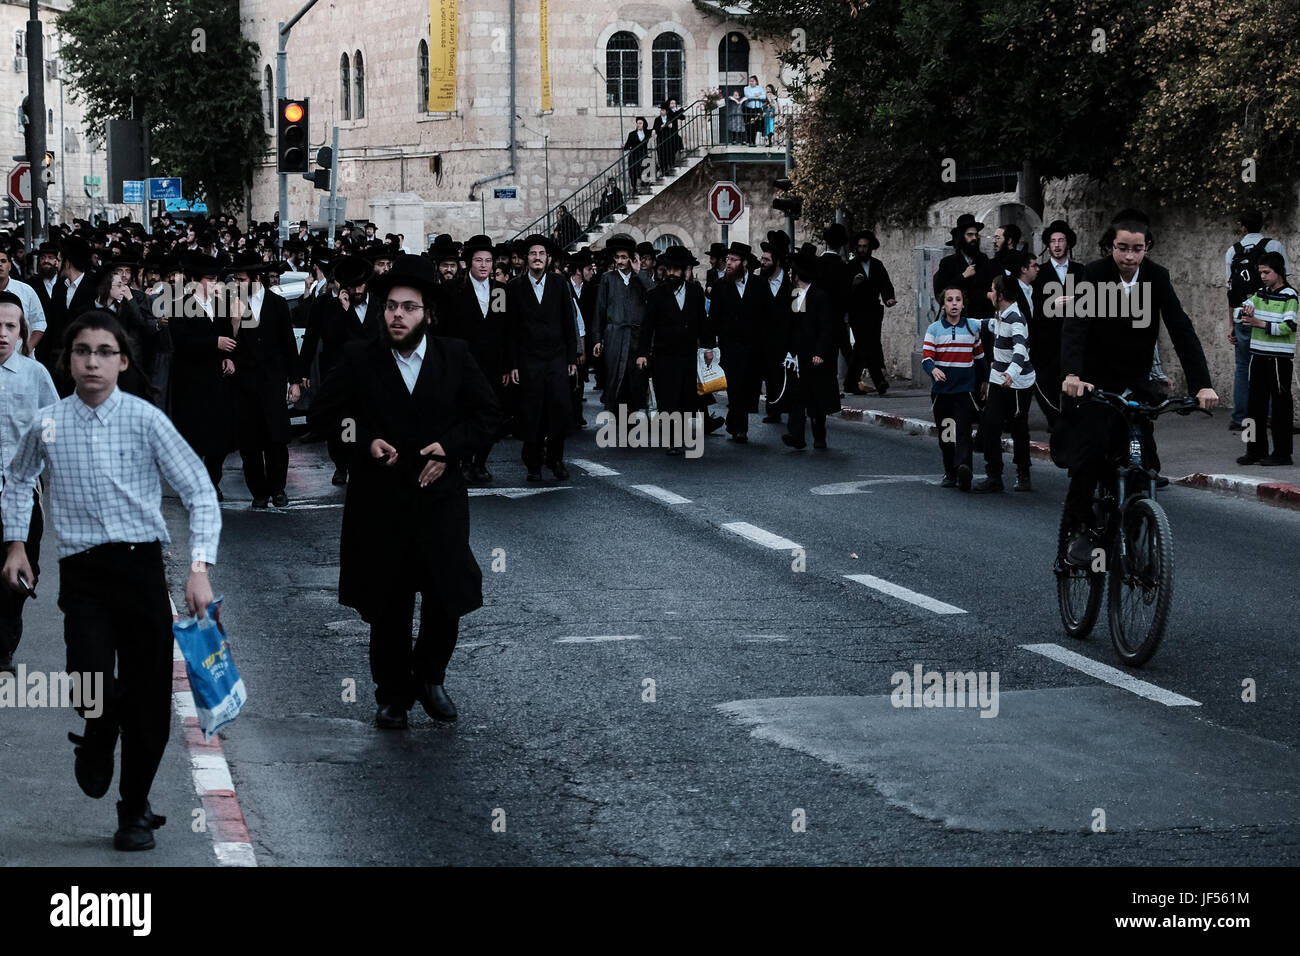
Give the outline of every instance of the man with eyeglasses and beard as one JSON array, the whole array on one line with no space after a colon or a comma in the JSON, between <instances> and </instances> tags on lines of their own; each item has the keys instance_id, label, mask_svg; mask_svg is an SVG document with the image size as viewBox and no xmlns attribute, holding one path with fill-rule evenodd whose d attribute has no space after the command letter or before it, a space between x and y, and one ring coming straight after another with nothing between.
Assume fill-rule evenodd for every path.
<instances>
[{"instance_id":1,"label":"man with eyeglasses and beard","mask_svg":"<svg viewBox=\"0 0 1300 956\"><path fill-rule=\"evenodd\" d=\"M446 668L456 643L460 617L482 606L482 574L470 548L468 494L460 463L494 440L502 418L493 390L463 341L429 335L440 287L431 262L419 256L399 255L392 270L371 283L372 300L382 316L376 341L348 343L342 362L324 386L313 414L347 407L355 417L356 449L344 509L340 547L339 602L356 609L371 626L370 660L377 704L376 725L384 730L408 727L407 712L417 699L431 718L456 721L458 711L444 688ZM420 631L412 648L412 618L416 592L421 594Z\"/></svg>"},{"instance_id":2,"label":"man with eyeglasses and beard","mask_svg":"<svg viewBox=\"0 0 1300 956\"><path fill-rule=\"evenodd\" d=\"M963 290L968 316L972 318L992 318L993 306L986 296L993 276L988 257L980 251L979 234L984 225L968 212L959 217L946 244L953 247L954 252L942 259L933 280L933 293L937 301L941 301L941 291L951 286L959 287Z\"/></svg>"}]
</instances>

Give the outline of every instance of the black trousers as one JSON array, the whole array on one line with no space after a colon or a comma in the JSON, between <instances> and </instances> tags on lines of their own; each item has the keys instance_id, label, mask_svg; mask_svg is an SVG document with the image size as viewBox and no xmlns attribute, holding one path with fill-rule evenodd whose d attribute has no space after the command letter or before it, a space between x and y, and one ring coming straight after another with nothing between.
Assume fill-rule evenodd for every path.
<instances>
[{"instance_id":1,"label":"black trousers","mask_svg":"<svg viewBox=\"0 0 1300 956\"><path fill-rule=\"evenodd\" d=\"M410 709L416 698L416 686L423 683L444 684L446 670L457 641L459 619L446 614L433 581L421 572L400 576L388 584L383 600L383 611L371 620L370 659L372 677L376 685L375 697L378 703ZM415 542L407 542L401 565L407 568L423 568ZM415 598L417 591L421 596L420 629L412 646L412 632Z\"/></svg>"},{"instance_id":2,"label":"black trousers","mask_svg":"<svg viewBox=\"0 0 1300 956\"><path fill-rule=\"evenodd\" d=\"M749 414L757 410L759 394L763 377L761 347L733 344L722 346L723 368L727 378L728 412L726 419L726 428L729 433L735 435L748 433Z\"/></svg>"},{"instance_id":3,"label":"black trousers","mask_svg":"<svg viewBox=\"0 0 1300 956\"><path fill-rule=\"evenodd\" d=\"M86 734L97 745L112 746L120 730L122 744L120 786L121 799L131 808L139 808L147 798L170 733L172 680L172 619L160 544L156 541L137 544L118 543L101 545L60 560L59 606L64 614L67 672L102 674L105 700L102 715L87 719Z\"/></svg>"},{"instance_id":4,"label":"black trousers","mask_svg":"<svg viewBox=\"0 0 1300 956\"><path fill-rule=\"evenodd\" d=\"M867 371L878 392L882 386L888 387L885 374L883 348L881 340L883 316L879 317L860 317L852 320L850 324L853 334L853 348L849 358L844 381L845 391L857 389L863 370Z\"/></svg>"},{"instance_id":5,"label":"black trousers","mask_svg":"<svg viewBox=\"0 0 1300 956\"><path fill-rule=\"evenodd\" d=\"M1034 396L1050 427L1054 427L1061 414L1060 408L1062 399L1061 385L1063 381L1061 370L1059 347L1049 351L1047 356L1041 358L1031 350L1031 361L1036 371L1036 382L1034 388Z\"/></svg>"},{"instance_id":6,"label":"black trousers","mask_svg":"<svg viewBox=\"0 0 1300 956\"><path fill-rule=\"evenodd\" d=\"M240 453L245 481L253 498L268 498L277 493L284 491L287 483L287 474L289 459L288 447L286 443L271 442L261 447L240 448Z\"/></svg>"},{"instance_id":7,"label":"black trousers","mask_svg":"<svg viewBox=\"0 0 1300 956\"><path fill-rule=\"evenodd\" d=\"M1117 412L1103 405L1068 398L1063 401L1061 443L1070 479L1066 500L1067 510L1076 526L1090 526L1094 520L1092 505L1094 491L1101 480L1110 480L1114 473L1113 461L1126 459L1130 433L1128 424ZM1159 471L1160 465L1152 423L1146 420L1141 427L1143 446L1143 467ZM1145 401L1151 397L1136 394L1135 399Z\"/></svg>"},{"instance_id":8,"label":"black trousers","mask_svg":"<svg viewBox=\"0 0 1300 956\"><path fill-rule=\"evenodd\" d=\"M1033 388L1018 389L990 383L981 421L981 434L984 453L986 474L990 477L1000 477L1003 470L1001 438L1003 421L1010 418L1010 430L1014 445L1013 460L1019 470L1027 471L1030 466L1028 416Z\"/></svg>"},{"instance_id":9,"label":"black trousers","mask_svg":"<svg viewBox=\"0 0 1300 956\"><path fill-rule=\"evenodd\" d=\"M29 598L25 592L16 591L0 583L0 658L8 656L16 650L21 640L23 627L22 616L24 602ZM40 546L43 532L43 518L42 511L33 492L33 508L25 548L26 554L34 575L38 578ZM0 541L4 540L2 522L0 522Z\"/></svg>"},{"instance_id":10,"label":"black trousers","mask_svg":"<svg viewBox=\"0 0 1300 956\"><path fill-rule=\"evenodd\" d=\"M1293 402L1291 391L1293 359L1287 356L1269 356L1252 354L1250 358L1247 415L1255 424L1255 441L1248 444L1247 454L1253 457L1269 456L1269 401L1272 403L1271 423L1273 454L1280 458L1291 457L1293 452L1293 436L1292 432Z\"/></svg>"},{"instance_id":11,"label":"black trousers","mask_svg":"<svg viewBox=\"0 0 1300 956\"><path fill-rule=\"evenodd\" d=\"M957 466L964 464L969 468L972 464L972 449L971 432L972 426L979 416L980 410L972 393L933 393L932 398L933 417L940 436L940 446L945 476L955 476ZM952 431L954 441L945 441L944 436Z\"/></svg>"},{"instance_id":12,"label":"black trousers","mask_svg":"<svg viewBox=\"0 0 1300 956\"><path fill-rule=\"evenodd\" d=\"M809 397L806 384L797 376L792 376L790 384L792 390L788 406L789 413L788 432L793 438L803 441L805 434L805 418L809 418L814 442L825 442L827 437L826 426L827 414L819 412L808 413L807 406Z\"/></svg>"},{"instance_id":13,"label":"black trousers","mask_svg":"<svg viewBox=\"0 0 1300 956\"><path fill-rule=\"evenodd\" d=\"M201 459L209 476L214 488L219 488L225 459L228 454L224 453L219 455L211 454L201 455Z\"/></svg>"}]
</instances>

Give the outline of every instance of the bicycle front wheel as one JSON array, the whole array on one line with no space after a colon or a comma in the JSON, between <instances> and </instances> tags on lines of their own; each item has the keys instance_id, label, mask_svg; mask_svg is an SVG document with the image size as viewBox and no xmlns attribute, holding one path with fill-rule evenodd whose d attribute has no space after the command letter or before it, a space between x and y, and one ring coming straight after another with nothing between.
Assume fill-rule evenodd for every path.
<instances>
[{"instance_id":1,"label":"bicycle front wheel","mask_svg":"<svg viewBox=\"0 0 1300 956\"><path fill-rule=\"evenodd\" d=\"M1172 535L1167 515L1153 499L1138 499L1125 511L1120 532L1123 536L1123 554L1113 553L1109 584L1109 624L1114 647L1121 659L1130 666L1142 666L1154 654L1163 636L1172 603L1174 565Z\"/></svg>"},{"instance_id":2,"label":"bicycle front wheel","mask_svg":"<svg viewBox=\"0 0 1300 956\"><path fill-rule=\"evenodd\" d=\"M1058 535L1058 548L1053 570L1057 580L1058 603L1062 622L1068 636L1079 640L1088 637L1098 618L1104 590L1104 574L1094 572L1090 568L1071 566L1065 558L1073 526L1067 509L1062 515Z\"/></svg>"}]
</instances>

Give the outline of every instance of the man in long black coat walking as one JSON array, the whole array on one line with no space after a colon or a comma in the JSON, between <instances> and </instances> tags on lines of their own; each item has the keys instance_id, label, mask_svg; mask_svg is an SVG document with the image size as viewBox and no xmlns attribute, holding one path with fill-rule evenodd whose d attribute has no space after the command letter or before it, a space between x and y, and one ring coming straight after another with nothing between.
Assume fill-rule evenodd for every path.
<instances>
[{"instance_id":1,"label":"man in long black coat walking","mask_svg":"<svg viewBox=\"0 0 1300 956\"><path fill-rule=\"evenodd\" d=\"M755 412L762 379L763 337L773 300L769 286L761 276L751 276L747 265L751 250L746 243L732 242L726 253L726 277L715 284L710 309L710 324L721 351L720 363L727 377L728 410L726 425L731 441L747 444L749 414Z\"/></svg>"},{"instance_id":2,"label":"man in long black coat walking","mask_svg":"<svg viewBox=\"0 0 1300 956\"><path fill-rule=\"evenodd\" d=\"M275 264L261 260L256 254L241 254L232 264L232 279L250 291L246 302L238 296L233 297L232 328L237 345L230 358L234 364L235 438L254 509L265 509L271 501L278 507L287 506L288 443L291 437L290 420L286 400L297 401L301 394L298 382L299 362L287 301L265 287L263 276Z\"/></svg>"},{"instance_id":3,"label":"man in long black coat walking","mask_svg":"<svg viewBox=\"0 0 1300 956\"><path fill-rule=\"evenodd\" d=\"M789 306L791 314L789 352L798 361L789 408L789 431L781 438L787 446L798 449L806 448L805 415L810 419L815 448L826 449L826 416L839 410L839 395L836 377L833 306L830 297L818 285L822 263L809 243L790 258L796 281Z\"/></svg>"},{"instance_id":4,"label":"man in long black coat walking","mask_svg":"<svg viewBox=\"0 0 1300 956\"><path fill-rule=\"evenodd\" d=\"M405 729L408 711L417 699L432 718L454 722L458 711L444 688L446 669L457 640L460 617L482 606L482 573L470 548L468 494L460 463L494 438L501 417L493 391L464 342L430 335L429 314L440 294L430 260L401 254L391 271L375 279L370 288L372 307L381 316L378 340L348 343L343 360L324 387L315 414L333 415L330 409L351 408L355 417L357 450L347 491L340 545L339 603L357 609L370 625L370 660L377 704L376 724L383 729ZM416 593L421 594L420 631L412 647L412 621Z\"/></svg>"}]
</instances>

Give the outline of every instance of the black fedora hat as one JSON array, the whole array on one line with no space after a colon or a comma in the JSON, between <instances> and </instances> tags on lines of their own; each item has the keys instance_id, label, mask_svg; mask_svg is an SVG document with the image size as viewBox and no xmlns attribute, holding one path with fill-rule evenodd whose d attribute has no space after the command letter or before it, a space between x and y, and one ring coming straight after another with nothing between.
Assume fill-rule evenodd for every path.
<instances>
[{"instance_id":1,"label":"black fedora hat","mask_svg":"<svg viewBox=\"0 0 1300 956\"><path fill-rule=\"evenodd\" d=\"M864 229L857 232L853 235L852 239L854 246L863 239L866 239L872 251L880 248L880 243L874 232L868 229Z\"/></svg>"},{"instance_id":2,"label":"black fedora hat","mask_svg":"<svg viewBox=\"0 0 1300 956\"><path fill-rule=\"evenodd\" d=\"M480 234L472 237L465 241L461 249L462 255L468 260L474 253L480 251L487 251L495 254L495 246L489 236Z\"/></svg>"},{"instance_id":3,"label":"black fedora hat","mask_svg":"<svg viewBox=\"0 0 1300 956\"><path fill-rule=\"evenodd\" d=\"M332 268L332 278L343 286L348 287L355 287L365 283L372 277L373 269L370 261L359 255L344 254L334 260Z\"/></svg>"},{"instance_id":4,"label":"black fedora hat","mask_svg":"<svg viewBox=\"0 0 1300 956\"><path fill-rule=\"evenodd\" d=\"M181 270L188 278L195 279L205 277L219 278L223 271L223 266L219 259L196 251L188 251L182 257L180 263Z\"/></svg>"},{"instance_id":5,"label":"black fedora hat","mask_svg":"<svg viewBox=\"0 0 1300 956\"><path fill-rule=\"evenodd\" d=\"M714 242L709 245L708 256L715 258L724 258L728 249L725 244L721 242Z\"/></svg>"},{"instance_id":6,"label":"black fedora hat","mask_svg":"<svg viewBox=\"0 0 1300 956\"><path fill-rule=\"evenodd\" d=\"M554 257L556 250L555 244L550 239L543 235L538 233L534 233L521 240L517 249L522 257L526 258L529 251L535 246L541 245L545 250L548 256Z\"/></svg>"},{"instance_id":7,"label":"black fedora hat","mask_svg":"<svg viewBox=\"0 0 1300 956\"><path fill-rule=\"evenodd\" d=\"M668 268L675 268L688 269L700 264L688 249L680 245L671 245L658 257L657 263Z\"/></svg>"},{"instance_id":8,"label":"black fedora hat","mask_svg":"<svg viewBox=\"0 0 1300 956\"><path fill-rule=\"evenodd\" d=\"M808 282L814 282L820 277L821 271L820 258L811 243L805 243L789 259L791 268L801 280Z\"/></svg>"},{"instance_id":9,"label":"black fedora hat","mask_svg":"<svg viewBox=\"0 0 1300 956\"><path fill-rule=\"evenodd\" d=\"M646 257L657 258L658 252L650 241L643 241L636 245L635 250L638 255L644 258Z\"/></svg>"},{"instance_id":10,"label":"black fedora hat","mask_svg":"<svg viewBox=\"0 0 1300 956\"><path fill-rule=\"evenodd\" d=\"M1050 243L1050 238L1052 234L1059 232L1065 235L1068 250L1073 248L1077 242L1077 236L1073 229L1062 219L1056 219L1043 229L1041 236L1043 246L1047 247Z\"/></svg>"},{"instance_id":11,"label":"black fedora hat","mask_svg":"<svg viewBox=\"0 0 1300 956\"><path fill-rule=\"evenodd\" d=\"M245 273L251 275L256 275L267 271L272 268L274 264L264 260L254 252L240 252L233 257L227 267L227 273Z\"/></svg>"},{"instance_id":12,"label":"black fedora hat","mask_svg":"<svg viewBox=\"0 0 1300 956\"><path fill-rule=\"evenodd\" d=\"M454 260L458 261L461 257L461 243L453 240L449 234L444 234L436 237L435 242L430 245L429 253L431 258L438 262Z\"/></svg>"},{"instance_id":13,"label":"black fedora hat","mask_svg":"<svg viewBox=\"0 0 1300 956\"><path fill-rule=\"evenodd\" d=\"M748 259L752 253L752 247L744 243L734 240L726 250L726 255L735 255L744 260Z\"/></svg>"},{"instance_id":14,"label":"black fedora hat","mask_svg":"<svg viewBox=\"0 0 1300 956\"><path fill-rule=\"evenodd\" d=\"M431 313L435 300L439 294L440 284L432 258L408 254L400 254L395 259L393 268L371 280L367 289L372 301L379 303L381 308L393 288L403 286L417 289L422 295Z\"/></svg>"},{"instance_id":15,"label":"black fedora hat","mask_svg":"<svg viewBox=\"0 0 1300 956\"><path fill-rule=\"evenodd\" d=\"M790 240L788 234L783 230L772 230L767 233L766 239L759 243L762 251L773 252L782 256L789 254Z\"/></svg>"},{"instance_id":16,"label":"black fedora hat","mask_svg":"<svg viewBox=\"0 0 1300 956\"><path fill-rule=\"evenodd\" d=\"M621 251L627 252L630 256L637 251L637 244L632 238L625 235L616 235L609 238L605 245L605 250L611 254Z\"/></svg>"},{"instance_id":17,"label":"black fedora hat","mask_svg":"<svg viewBox=\"0 0 1300 956\"><path fill-rule=\"evenodd\" d=\"M973 214L965 213L959 216L956 223L950 231L951 239L944 244L947 245L955 245L956 241L961 237L968 228L974 227L977 232L983 229L984 223L976 220Z\"/></svg>"}]
</instances>

